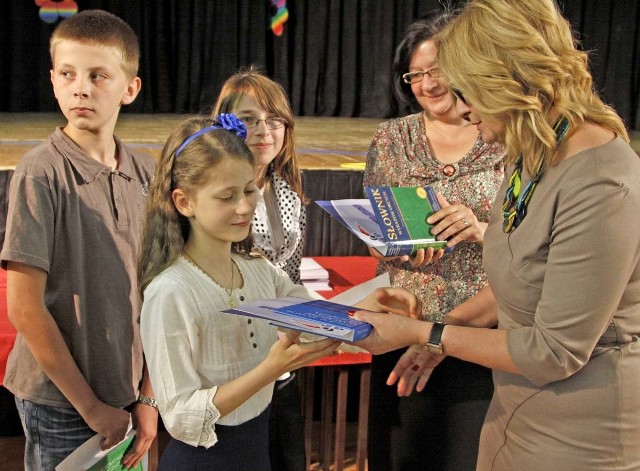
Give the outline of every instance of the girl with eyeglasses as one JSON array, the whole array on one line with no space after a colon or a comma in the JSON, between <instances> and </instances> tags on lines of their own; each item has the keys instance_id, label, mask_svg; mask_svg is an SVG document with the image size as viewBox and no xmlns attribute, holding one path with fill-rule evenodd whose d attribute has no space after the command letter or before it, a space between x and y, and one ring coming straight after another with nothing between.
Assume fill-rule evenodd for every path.
<instances>
[{"instance_id":1,"label":"girl with eyeglasses","mask_svg":"<svg viewBox=\"0 0 640 471\"><path fill-rule=\"evenodd\" d=\"M252 251L251 222L257 199L254 178L255 158L245 143L246 128L234 115L220 115L214 120L198 117L186 119L171 133L164 147L150 191L138 270L139 284L143 297L141 333L148 369L160 414L172 438L160 459L159 470L188 470L219 469L227 471L271 471L268 449L269 408L274 381L282 374L308 364L334 351L340 343L327 339L304 344L296 342L296 335L287 334L278 339L275 328L268 321L223 313L225 309L260 300L288 296L317 299L317 294L291 282L287 274Z\"/></svg>"},{"instance_id":2,"label":"girl with eyeglasses","mask_svg":"<svg viewBox=\"0 0 640 471\"><path fill-rule=\"evenodd\" d=\"M238 72L226 80L219 94L213 113L235 113L247 128L247 144L255 157L255 179L257 190L257 207L252 220L254 239L253 249L284 270L294 283L300 283L300 266L302 257L306 223L305 201L295 147L293 114L283 87L252 67L247 70ZM270 451L273 467L283 471L298 471L306 466L301 402L298 381L294 374L286 373L276 384L272 406L272 415L270 435Z\"/></svg>"}]
</instances>

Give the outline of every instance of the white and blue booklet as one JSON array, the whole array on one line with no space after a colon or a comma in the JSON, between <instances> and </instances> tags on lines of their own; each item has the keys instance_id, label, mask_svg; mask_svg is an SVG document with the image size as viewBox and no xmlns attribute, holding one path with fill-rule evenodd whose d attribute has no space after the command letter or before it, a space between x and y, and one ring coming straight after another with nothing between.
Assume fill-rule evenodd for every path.
<instances>
[{"instance_id":1,"label":"white and blue booklet","mask_svg":"<svg viewBox=\"0 0 640 471\"><path fill-rule=\"evenodd\" d=\"M355 286L335 296L331 301L321 300L313 300L291 297L258 301L223 311L227 313L267 319L273 325L303 332L301 341L312 341L324 337L335 338L344 342L350 342L358 340L367 336L371 330L371 324L356 320L347 315L348 310L359 309L351 306L357 304L375 289L390 286L390 281L388 273L383 273L377 277ZM343 345L340 350L355 352L364 351L357 347L349 345Z\"/></svg>"},{"instance_id":2,"label":"white and blue booklet","mask_svg":"<svg viewBox=\"0 0 640 471\"><path fill-rule=\"evenodd\" d=\"M371 330L371 325L365 322L354 319L348 315L348 310L357 310L357 308L325 300L311 300L293 297L285 297L276 299L262 300L221 311L227 313L266 319L273 325L332 338L347 342L359 340L367 336Z\"/></svg>"}]
</instances>

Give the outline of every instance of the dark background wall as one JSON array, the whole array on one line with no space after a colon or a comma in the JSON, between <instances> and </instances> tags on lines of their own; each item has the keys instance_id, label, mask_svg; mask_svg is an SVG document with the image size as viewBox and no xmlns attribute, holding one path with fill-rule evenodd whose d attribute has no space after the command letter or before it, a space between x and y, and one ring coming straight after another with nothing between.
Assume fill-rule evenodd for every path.
<instances>
[{"instance_id":1,"label":"dark background wall","mask_svg":"<svg viewBox=\"0 0 640 471\"><path fill-rule=\"evenodd\" d=\"M438 0L287 0L289 15L282 37L274 35L269 26L275 9L269 0L75 0L80 9L101 8L116 14L126 20L138 34L142 45L141 77L143 81L142 93L128 112L165 113L205 112L209 110L224 79L239 67L255 64L284 85L291 99L295 114L302 115L384 118L404 114L390 94L389 79L394 47L410 22L438 5ZM618 110L630 129L640 129L640 2L636 0L560 0L565 15L579 34L583 48L591 51L592 70L597 89ZM56 23L48 24L40 19L38 6L31 0L4 1L0 24L0 111L55 111L56 107L49 81L48 39Z\"/></svg>"}]
</instances>

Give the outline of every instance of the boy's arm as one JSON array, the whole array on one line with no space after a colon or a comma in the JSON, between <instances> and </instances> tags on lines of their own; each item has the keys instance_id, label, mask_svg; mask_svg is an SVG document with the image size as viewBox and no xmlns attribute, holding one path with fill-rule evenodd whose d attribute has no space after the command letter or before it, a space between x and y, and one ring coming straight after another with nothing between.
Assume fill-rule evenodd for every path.
<instances>
[{"instance_id":1,"label":"boy's arm","mask_svg":"<svg viewBox=\"0 0 640 471\"><path fill-rule=\"evenodd\" d=\"M91 429L104 437L101 443L103 449L113 446L124 438L129 424L129 413L104 403L97 398L75 363L56 323L44 303L44 295L48 275L44 270L16 262L7 262L7 299L8 317L25 341L35 359L47 375L80 414Z\"/></svg>"}]
</instances>

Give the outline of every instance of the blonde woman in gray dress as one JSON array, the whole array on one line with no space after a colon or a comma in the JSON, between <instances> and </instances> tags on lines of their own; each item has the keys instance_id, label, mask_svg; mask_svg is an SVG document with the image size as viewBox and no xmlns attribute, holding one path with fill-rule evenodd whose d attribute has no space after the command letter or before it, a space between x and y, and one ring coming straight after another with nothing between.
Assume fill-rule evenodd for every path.
<instances>
[{"instance_id":1,"label":"blonde woman in gray dress","mask_svg":"<svg viewBox=\"0 0 640 471\"><path fill-rule=\"evenodd\" d=\"M493 208L484 239L483 263L490 285L446 315L443 323L422 321L402 316L358 312L355 316L373 324L376 330L360 345L377 354L412 344L426 345L420 354L403 356L389 378L405 391L424 384L445 354L493 368L495 391L481 434L477 471L539 471L640 470L640 270L640 160L628 143L628 136L620 117L594 93L586 54L576 49L570 28L553 0L472 0L438 37L438 65L457 98L457 111L477 127L485 142L504 142L508 152L506 177ZM498 321L498 329L486 328Z\"/></svg>"}]
</instances>

